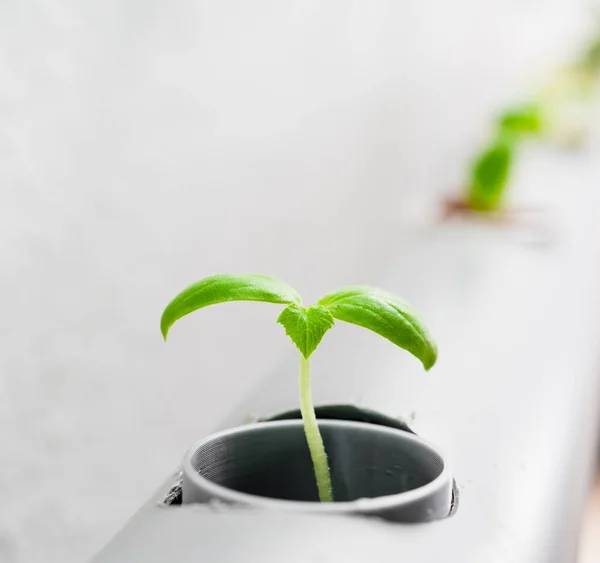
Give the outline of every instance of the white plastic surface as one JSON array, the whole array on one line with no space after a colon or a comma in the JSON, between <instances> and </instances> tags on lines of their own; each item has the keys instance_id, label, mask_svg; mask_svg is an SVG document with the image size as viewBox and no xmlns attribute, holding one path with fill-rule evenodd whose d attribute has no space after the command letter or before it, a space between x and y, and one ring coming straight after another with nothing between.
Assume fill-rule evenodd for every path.
<instances>
[{"instance_id":1,"label":"white plastic surface","mask_svg":"<svg viewBox=\"0 0 600 563\"><path fill-rule=\"evenodd\" d=\"M476 0L266 1L156 1L6 0L0 10L0 254L2 258L0 377L0 551L27 563L83 561L103 545L155 488L194 440L211 430L292 349L274 320L276 308L251 304L211 309L176 328L167 347L161 341L157 323L163 306L184 284L217 271L259 271L283 277L310 301L341 284L364 283L392 285L430 315L441 340L442 355L436 376L406 375L397 405L375 404L403 414L416 409L419 423L451 431L443 409L431 421L425 408L430 394L487 394L482 377L494 349L477 325L495 327L494 340L511 332L506 302L485 305L497 276L509 297L526 307L530 290L541 300L522 322L540 322L543 290L568 291L591 313L590 288L576 280L589 280L595 236L580 227L578 269L566 282L546 281L570 268L570 253L547 259L503 246L500 258L485 252L452 260L453 250L477 242L457 226L438 236L436 251L415 246L415 230L429 210L422 200L459 185L468 156L486 134L486 126L497 107L522 96L573 47L571 39L588 19L584 4L570 0ZM343 369L349 396L357 389L351 382L380 363L405 361L379 343L362 355L352 338L367 338L339 328L315 357L317 393L337 401L339 387L321 374ZM597 208L587 201L599 184L576 159L537 165L518 184L572 194L594 219ZM580 374L590 360L590 346L566 342L560 347L563 370ZM457 413L460 436L482 431L477 414ZM548 386L536 381L550 405L561 404L570 388ZM465 314L463 332L451 324L449 313ZM506 270L525 268L523 287ZM292 402L295 379L286 375L288 402ZM523 412L530 397L526 393L514 409ZM506 359L494 369L524 366ZM398 272L385 278L391 255ZM477 354L465 350L477 337ZM198 391L181 395L181 387Z\"/></svg>"}]
</instances>

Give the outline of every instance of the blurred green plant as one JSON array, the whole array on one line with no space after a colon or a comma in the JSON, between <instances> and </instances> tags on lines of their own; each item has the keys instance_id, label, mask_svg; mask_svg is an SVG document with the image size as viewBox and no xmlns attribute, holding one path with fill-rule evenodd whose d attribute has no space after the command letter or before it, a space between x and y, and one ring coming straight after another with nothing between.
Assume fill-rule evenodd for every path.
<instances>
[{"instance_id":1,"label":"blurred green plant","mask_svg":"<svg viewBox=\"0 0 600 563\"><path fill-rule=\"evenodd\" d=\"M536 101L511 107L500 114L496 121L492 141L475 158L472 163L465 196L467 208L473 211L489 213L499 211L505 202L508 187L521 143L530 139L552 139L563 145L571 146L580 144L584 134L581 113L587 103L595 92L600 76L600 33L597 33L577 60L561 69L545 87Z\"/></svg>"},{"instance_id":2,"label":"blurred green plant","mask_svg":"<svg viewBox=\"0 0 600 563\"><path fill-rule=\"evenodd\" d=\"M557 70L540 94L540 99L549 118L546 136L564 146L580 146L586 137L591 103L597 92L600 75L600 32L594 35L588 45L584 48L576 59Z\"/></svg>"},{"instance_id":3,"label":"blurred green plant","mask_svg":"<svg viewBox=\"0 0 600 563\"><path fill-rule=\"evenodd\" d=\"M514 138L501 136L483 151L475 160L472 166L471 177L466 196L469 209L480 212L491 212L496 210L501 206L510 177L511 168L514 160L514 154L516 147L516 142Z\"/></svg>"},{"instance_id":4,"label":"blurred green plant","mask_svg":"<svg viewBox=\"0 0 600 563\"><path fill-rule=\"evenodd\" d=\"M582 66L589 74L597 76L600 72L600 32L593 39L588 47L584 51L581 62Z\"/></svg>"}]
</instances>

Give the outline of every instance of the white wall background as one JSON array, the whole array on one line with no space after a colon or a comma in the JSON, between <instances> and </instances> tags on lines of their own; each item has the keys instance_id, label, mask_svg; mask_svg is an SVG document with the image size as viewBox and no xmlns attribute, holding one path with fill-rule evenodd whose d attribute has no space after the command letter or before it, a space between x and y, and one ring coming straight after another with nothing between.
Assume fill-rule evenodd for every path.
<instances>
[{"instance_id":1,"label":"white wall background","mask_svg":"<svg viewBox=\"0 0 600 563\"><path fill-rule=\"evenodd\" d=\"M573 52L575 38L590 18L585 4L571 0L459 0L279 1L105 0L4 0L0 7L0 556L34 563L83 561L100 548L175 466L187 446L226 415L251 387L291 350L270 307L248 304L209 310L176 327L168 346L162 344L157 323L163 306L182 286L210 273L258 271L282 277L310 300L342 283L375 283L394 249L414 225L423 197L458 186L468 156L486 133L486 124L499 106L527 94L556 63Z\"/></svg>"}]
</instances>

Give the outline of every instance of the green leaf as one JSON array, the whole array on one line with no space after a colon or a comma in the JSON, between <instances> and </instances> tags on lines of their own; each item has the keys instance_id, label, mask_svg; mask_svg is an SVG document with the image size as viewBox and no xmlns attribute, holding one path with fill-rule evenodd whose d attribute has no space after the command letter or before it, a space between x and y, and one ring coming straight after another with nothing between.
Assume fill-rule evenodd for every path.
<instances>
[{"instance_id":1,"label":"green leaf","mask_svg":"<svg viewBox=\"0 0 600 563\"><path fill-rule=\"evenodd\" d=\"M334 320L332 314L327 310L318 306L311 306L307 309L301 306L295 304L291 304L283 310L277 320L285 329L287 334L292 340L304 357L308 359L317 347L325 334L334 324Z\"/></svg>"},{"instance_id":2,"label":"green leaf","mask_svg":"<svg viewBox=\"0 0 600 563\"><path fill-rule=\"evenodd\" d=\"M499 207L504 197L513 158L514 145L506 140L500 139L482 153L476 160L473 167L471 182L467 198L469 206L473 209L481 211L493 211Z\"/></svg>"},{"instance_id":3,"label":"green leaf","mask_svg":"<svg viewBox=\"0 0 600 563\"><path fill-rule=\"evenodd\" d=\"M406 350L419 359L427 370L433 366L437 358L437 348L424 323L415 311L406 303L393 294L374 288L366 286L351 286L331 293L319 300L318 305L328 310L334 318L366 328L386 338L398 346Z\"/></svg>"},{"instance_id":4,"label":"green leaf","mask_svg":"<svg viewBox=\"0 0 600 563\"><path fill-rule=\"evenodd\" d=\"M544 127L544 120L542 114L541 106L534 104L529 104L510 109L500 116L499 123L501 130L503 134L519 136L522 135L532 135L541 132Z\"/></svg>"},{"instance_id":5,"label":"green leaf","mask_svg":"<svg viewBox=\"0 0 600 563\"><path fill-rule=\"evenodd\" d=\"M165 340L172 325L179 319L188 314L206 306L231 301L256 301L287 304L294 303L300 305L301 299L294 289L278 279L267 276L249 274L251 275L217 275L205 278L186 288L173 299L164 310L161 320L161 331Z\"/></svg>"}]
</instances>

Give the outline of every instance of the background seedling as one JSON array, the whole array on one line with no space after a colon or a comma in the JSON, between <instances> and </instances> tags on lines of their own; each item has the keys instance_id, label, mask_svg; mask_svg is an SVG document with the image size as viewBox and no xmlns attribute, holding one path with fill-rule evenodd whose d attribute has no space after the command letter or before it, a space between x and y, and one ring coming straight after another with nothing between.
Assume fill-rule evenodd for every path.
<instances>
[{"instance_id":1,"label":"background seedling","mask_svg":"<svg viewBox=\"0 0 600 563\"><path fill-rule=\"evenodd\" d=\"M546 121L544 112L539 104L531 103L524 105L512 107L499 116L495 125L495 134L491 143L484 148L473 160L470 171L470 177L466 185L464 196L458 199L450 199L445 206L447 214L458 212L472 211L484 213L492 213L500 211L504 203L507 189L518 151L521 142L527 139L541 136L546 131Z\"/></svg>"},{"instance_id":2,"label":"background seedling","mask_svg":"<svg viewBox=\"0 0 600 563\"><path fill-rule=\"evenodd\" d=\"M304 307L296 291L280 280L262 275L217 275L200 280L182 291L165 308L161 320L161 331L165 340L171 327L177 320L194 311L210 305L232 301L259 301L286 305L277 320L283 327L300 352L300 406L308 446L314 469L319 496L322 502L333 501L333 492L327 456L317 422L312 397L309 358L316 349L326 332L334 326L335 319L348 322L371 330L411 353L421 361L427 371L433 366L437 358L437 348L425 325L416 312L406 303L394 295L369 286L354 286L341 289L328 294L319 300L315 306Z\"/></svg>"},{"instance_id":3,"label":"background seedling","mask_svg":"<svg viewBox=\"0 0 600 563\"><path fill-rule=\"evenodd\" d=\"M496 211L501 205L510 176L511 167L514 160L514 153L516 149L516 140L508 135L497 140L477 157L473 165L470 182L467 194L467 205L472 210L484 212Z\"/></svg>"},{"instance_id":4,"label":"background seedling","mask_svg":"<svg viewBox=\"0 0 600 563\"><path fill-rule=\"evenodd\" d=\"M504 203L506 192L520 143L525 140L543 135L546 129L546 119L541 104L530 103L524 105L512 107L500 115L496 124L496 136L492 143L487 147L474 160L471 171L471 178L467 185L466 204L468 209L480 212L491 212L498 211Z\"/></svg>"},{"instance_id":5,"label":"background seedling","mask_svg":"<svg viewBox=\"0 0 600 563\"><path fill-rule=\"evenodd\" d=\"M579 146L585 136L585 115L591 99L597 88L600 75L600 33L597 33L575 61L559 70L545 86L534 101L511 107L501 113L496 121L491 142L475 157L470 170L470 176L462 197L450 198L445 204L446 216L458 212L481 212L507 218L505 214L500 213L504 204L512 170L522 142L529 139L541 139L550 140L569 147Z\"/></svg>"}]
</instances>

